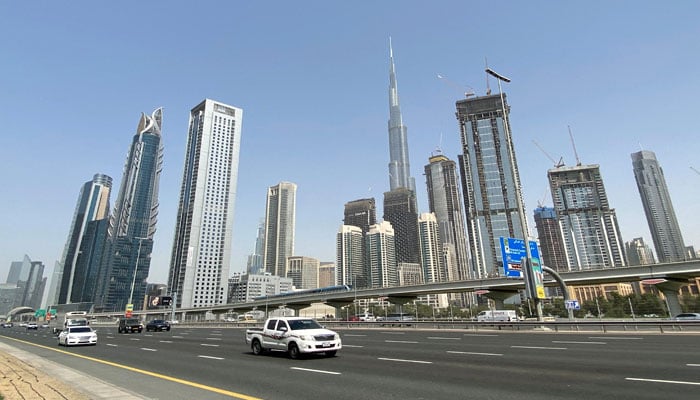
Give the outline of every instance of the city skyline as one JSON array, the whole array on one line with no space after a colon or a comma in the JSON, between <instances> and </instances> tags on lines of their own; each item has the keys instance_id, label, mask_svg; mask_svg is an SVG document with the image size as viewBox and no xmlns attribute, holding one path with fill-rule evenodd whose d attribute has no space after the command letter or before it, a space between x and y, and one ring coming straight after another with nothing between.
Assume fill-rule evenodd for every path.
<instances>
[{"instance_id":1,"label":"city skyline","mask_svg":"<svg viewBox=\"0 0 700 400\"><path fill-rule=\"evenodd\" d=\"M689 166L700 167L692 117L694 95L700 91L700 79L692 73L682 79L663 79L669 71L695 71L700 64L695 39L700 32L692 18L700 9L696 3L680 2L671 10L660 6L612 4L603 16L595 6L548 4L546 13L536 12L537 7L513 3L498 17L505 28L499 33L489 28L496 11L490 6L446 2L450 7L398 7L394 4L373 5L370 9L354 10L348 5L327 5L292 23L263 12L263 5L248 5L237 11L240 22L223 28L212 22L184 28L189 17L185 7L144 5L144 12L157 12L165 17L127 34L121 28L130 15L123 9L94 18L78 7L47 5L40 18L30 18L37 5L3 5L1 29L7 37L22 34L23 43L8 42L2 84L8 95L1 108L6 117L0 153L9 167L3 174L7 195L0 204L6 225L0 240L0 273L25 254L51 267L60 258L75 205L74 188L96 171L118 178L123 167L123 133L131 130L132 114L163 104L169 115L164 127L165 160L161 186L159 225L154 241L150 282L166 283L184 158L188 110L193 102L204 97L227 100L246 109L246 135L241 146L241 170L232 245L231 272L244 271L248 254L254 249L258 222L264 215L264 194L267 186L283 180L298 183L296 254L335 261L335 237L343 217L343 204L355 198L377 198L387 189L386 87L387 41L390 35L401 82L401 105L405 124L411 128L410 157L422 161L438 146L453 160L459 153L459 137L453 104L469 91L485 94L484 60L514 81L503 88L513 109L510 116L528 220L547 187L546 170L553 165L531 142L536 139L546 151L574 166L566 125L572 125L578 151L587 162L601 164L611 206L616 209L624 242L640 236L652 243L628 156L640 147L654 151L663 162L665 175L686 245L700 246L700 224L694 216L700 178ZM195 44L200 29L208 29L217 40L200 48L197 59L181 62L181 53ZM425 181L417 179L418 213L428 211ZM412 176L421 176L420 163L411 167ZM142 45L157 36L158 46ZM291 5L277 4L281 11L292 10ZM588 23L570 20L572 12ZM551 27L544 31L531 30L536 25ZM74 149L91 148L78 156ZM366 21L363 28L356 27L358 19ZM475 16L466 22L459 14Z\"/></svg>"}]
</instances>

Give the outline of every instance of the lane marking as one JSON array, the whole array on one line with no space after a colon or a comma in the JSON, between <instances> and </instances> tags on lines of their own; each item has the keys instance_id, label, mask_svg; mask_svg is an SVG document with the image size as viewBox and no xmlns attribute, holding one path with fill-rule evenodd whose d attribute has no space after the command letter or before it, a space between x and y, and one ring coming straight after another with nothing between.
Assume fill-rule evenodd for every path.
<instances>
[{"instance_id":1,"label":"lane marking","mask_svg":"<svg viewBox=\"0 0 700 400\"><path fill-rule=\"evenodd\" d=\"M147 348L141 348L141 350L155 352L157 351L157 349Z\"/></svg>"},{"instance_id":2,"label":"lane marking","mask_svg":"<svg viewBox=\"0 0 700 400\"><path fill-rule=\"evenodd\" d=\"M199 358L211 359L218 360L224 360L224 358L220 357L209 356L203 355L198 355Z\"/></svg>"},{"instance_id":3,"label":"lane marking","mask_svg":"<svg viewBox=\"0 0 700 400\"><path fill-rule=\"evenodd\" d=\"M589 337L589 339L600 339L619 340L641 340L644 338L640 337Z\"/></svg>"},{"instance_id":4,"label":"lane marking","mask_svg":"<svg viewBox=\"0 0 700 400\"><path fill-rule=\"evenodd\" d=\"M173 341L164 340L162 340L158 342L162 343L173 343Z\"/></svg>"},{"instance_id":5,"label":"lane marking","mask_svg":"<svg viewBox=\"0 0 700 400\"><path fill-rule=\"evenodd\" d=\"M686 366L693 367L700 367L700 364L686 364Z\"/></svg>"},{"instance_id":6,"label":"lane marking","mask_svg":"<svg viewBox=\"0 0 700 400\"><path fill-rule=\"evenodd\" d=\"M603 345L607 344L606 342L586 341L552 341L552 343L569 344L588 344Z\"/></svg>"},{"instance_id":7,"label":"lane marking","mask_svg":"<svg viewBox=\"0 0 700 400\"><path fill-rule=\"evenodd\" d=\"M427 337L427 339L436 340L459 340L462 338L452 337Z\"/></svg>"},{"instance_id":8,"label":"lane marking","mask_svg":"<svg viewBox=\"0 0 700 400\"><path fill-rule=\"evenodd\" d=\"M172 336L173 338L177 338L181 339L184 337L180 336Z\"/></svg>"},{"instance_id":9,"label":"lane marking","mask_svg":"<svg viewBox=\"0 0 700 400\"><path fill-rule=\"evenodd\" d=\"M379 332L383 334L396 335L403 335L406 333L404 332Z\"/></svg>"},{"instance_id":10,"label":"lane marking","mask_svg":"<svg viewBox=\"0 0 700 400\"><path fill-rule=\"evenodd\" d=\"M416 344L420 342L414 341L403 341L389 340L385 340L386 343L397 343L412 344Z\"/></svg>"},{"instance_id":11,"label":"lane marking","mask_svg":"<svg viewBox=\"0 0 700 400\"><path fill-rule=\"evenodd\" d=\"M495 334L464 334L464 336L479 337L496 337L500 335Z\"/></svg>"},{"instance_id":12,"label":"lane marking","mask_svg":"<svg viewBox=\"0 0 700 400\"><path fill-rule=\"evenodd\" d=\"M295 370L310 372L311 372L334 375L341 375L341 373L339 372L328 371L322 370L311 369L296 367L290 367L290 369Z\"/></svg>"},{"instance_id":13,"label":"lane marking","mask_svg":"<svg viewBox=\"0 0 700 400\"><path fill-rule=\"evenodd\" d=\"M168 381L182 384L188 386L242 400L263 400L263 399L235 392L182 379L133 367L88 356L30 342L23 340L5 336L6 339L12 340L29 345L75 357L134 372Z\"/></svg>"},{"instance_id":14,"label":"lane marking","mask_svg":"<svg viewBox=\"0 0 700 400\"><path fill-rule=\"evenodd\" d=\"M456 354L475 355L494 356L503 356L503 354L495 353L485 353L475 352L455 351L447 351L447 353Z\"/></svg>"},{"instance_id":15,"label":"lane marking","mask_svg":"<svg viewBox=\"0 0 700 400\"><path fill-rule=\"evenodd\" d=\"M652 379L640 378L628 378L625 378L625 380L636 381L650 382L657 383L681 384L688 385L696 385L700 386L700 382L677 381L667 380Z\"/></svg>"},{"instance_id":16,"label":"lane marking","mask_svg":"<svg viewBox=\"0 0 700 400\"><path fill-rule=\"evenodd\" d=\"M204 343L199 345L202 345L200 346L214 347L218 347L221 345L215 344L208 344Z\"/></svg>"},{"instance_id":17,"label":"lane marking","mask_svg":"<svg viewBox=\"0 0 700 400\"><path fill-rule=\"evenodd\" d=\"M131 341L139 341L142 339L138 338L130 338Z\"/></svg>"},{"instance_id":18,"label":"lane marking","mask_svg":"<svg viewBox=\"0 0 700 400\"><path fill-rule=\"evenodd\" d=\"M342 344L343 348L347 347L350 348L362 348L365 346L357 345L352 345Z\"/></svg>"},{"instance_id":19,"label":"lane marking","mask_svg":"<svg viewBox=\"0 0 700 400\"><path fill-rule=\"evenodd\" d=\"M108 345L106 346L114 347L118 347L118 345L109 343L105 345Z\"/></svg>"},{"instance_id":20,"label":"lane marking","mask_svg":"<svg viewBox=\"0 0 700 400\"><path fill-rule=\"evenodd\" d=\"M401 362L413 363L426 364L431 364L434 362L415 360L400 359L388 358L378 358L378 360L390 361Z\"/></svg>"},{"instance_id":21,"label":"lane marking","mask_svg":"<svg viewBox=\"0 0 700 400\"><path fill-rule=\"evenodd\" d=\"M342 336L347 337L365 337L368 335L362 334L345 334Z\"/></svg>"},{"instance_id":22,"label":"lane marking","mask_svg":"<svg viewBox=\"0 0 700 400\"><path fill-rule=\"evenodd\" d=\"M221 338L213 338L209 337L207 338L205 339L207 340L220 341L223 339Z\"/></svg>"},{"instance_id":23,"label":"lane marking","mask_svg":"<svg viewBox=\"0 0 700 400\"><path fill-rule=\"evenodd\" d=\"M221 333L212 332L211 335L216 336L220 336L223 334Z\"/></svg>"},{"instance_id":24,"label":"lane marking","mask_svg":"<svg viewBox=\"0 0 700 400\"><path fill-rule=\"evenodd\" d=\"M509 346L512 348L531 349L553 350L565 350L568 348L564 347L553 347L535 346Z\"/></svg>"}]
</instances>

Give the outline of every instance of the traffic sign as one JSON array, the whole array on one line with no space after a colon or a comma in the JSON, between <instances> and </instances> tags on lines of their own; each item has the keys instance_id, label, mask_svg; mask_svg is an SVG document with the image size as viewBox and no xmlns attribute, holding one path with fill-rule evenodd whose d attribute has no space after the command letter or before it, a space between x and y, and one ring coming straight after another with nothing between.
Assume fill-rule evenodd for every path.
<instances>
[{"instance_id":1,"label":"traffic sign","mask_svg":"<svg viewBox=\"0 0 700 400\"><path fill-rule=\"evenodd\" d=\"M527 257L527 252L525 246L525 241L521 239L500 237L500 241L501 247L504 272L506 277L523 278L522 269L523 259ZM530 249L530 255L532 259L539 259L539 253L537 245L535 241L529 241Z\"/></svg>"},{"instance_id":2,"label":"traffic sign","mask_svg":"<svg viewBox=\"0 0 700 400\"><path fill-rule=\"evenodd\" d=\"M579 300L567 300L566 299L565 304L566 309L580 310L580 305L578 301Z\"/></svg>"}]
</instances>

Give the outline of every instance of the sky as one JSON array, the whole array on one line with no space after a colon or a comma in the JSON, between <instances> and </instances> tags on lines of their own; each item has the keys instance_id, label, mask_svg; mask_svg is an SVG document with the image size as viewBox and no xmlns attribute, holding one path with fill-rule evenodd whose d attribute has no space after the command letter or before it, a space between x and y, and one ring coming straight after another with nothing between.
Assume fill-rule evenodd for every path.
<instances>
[{"instance_id":1,"label":"sky","mask_svg":"<svg viewBox=\"0 0 700 400\"><path fill-rule=\"evenodd\" d=\"M561 156L567 165L577 164L568 126L582 164L599 164L611 206L615 207L623 241L639 237L653 245L632 170L631 154L641 149L653 151L662 166L686 244L700 249L700 220L696 216L700 185L700 166L697 116L700 87L700 1L682 0L671 2L608 1L366 1L344 2L314 1L192 1L56 2L0 2L0 181L0 282L6 279L10 264L26 256L45 263L48 277L62 255L81 186L99 172L114 178L111 203L115 203L129 146L141 115L163 106L164 166L160 181L158 222L148 282L166 283L183 170L189 111L207 97L244 109L230 272L244 272L247 258L254 248L258 224L264 217L267 188L284 180L298 184L295 254L335 262L335 242L346 201L370 197L377 199L379 220L384 191L388 191L389 40L391 36L403 120L408 129L409 152L420 212L428 212L424 167L436 149L455 161L461 148L454 104L468 92L486 94L485 64L513 81L502 86L511 107L510 120L531 234L537 236L531 213L540 203L551 206L547 172Z\"/></svg>"}]
</instances>

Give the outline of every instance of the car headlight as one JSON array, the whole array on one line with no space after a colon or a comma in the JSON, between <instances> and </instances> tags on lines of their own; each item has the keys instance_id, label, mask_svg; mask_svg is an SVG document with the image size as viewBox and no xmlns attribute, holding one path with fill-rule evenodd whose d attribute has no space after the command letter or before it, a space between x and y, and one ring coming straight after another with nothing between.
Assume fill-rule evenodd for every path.
<instances>
[{"instance_id":1,"label":"car headlight","mask_svg":"<svg viewBox=\"0 0 700 400\"><path fill-rule=\"evenodd\" d=\"M304 335L300 335L300 339L305 341L312 340L313 338L313 336Z\"/></svg>"}]
</instances>

